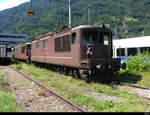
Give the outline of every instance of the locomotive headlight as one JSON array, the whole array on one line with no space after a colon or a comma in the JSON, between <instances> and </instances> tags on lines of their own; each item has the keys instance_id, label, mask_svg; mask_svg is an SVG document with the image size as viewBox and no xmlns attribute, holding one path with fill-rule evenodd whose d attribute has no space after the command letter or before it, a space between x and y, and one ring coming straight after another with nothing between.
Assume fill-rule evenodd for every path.
<instances>
[{"instance_id":1,"label":"locomotive headlight","mask_svg":"<svg viewBox=\"0 0 150 115\"><path fill-rule=\"evenodd\" d=\"M87 55L88 57L93 55L92 50L92 46L90 45L88 45L87 50Z\"/></svg>"},{"instance_id":2,"label":"locomotive headlight","mask_svg":"<svg viewBox=\"0 0 150 115\"><path fill-rule=\"evenodd\" d=\"M108 65L108 68L111 69L111 65Z\"/></svg>"},{"instance_id":3,"label":"locomotive headlight","mask_svg":"<svg viewBox=\"0 0 150 115\"><path fill-rule=\"evenodd\" d=\"M90 52L92 50L91 46L89 46L88 49Z\"/></svg>"},{"instance_id":4,"label":"locomotive headlight","mask_svg":"<svg viewBox=\"0 0 150 115\"><path fill-rule=\"evenodd\" d=\"M93 54L91 50L89 53L91 56Z\"/></svg>"},{"instance_id":5,"label":"locomotive headlight","mask_svg":"<svg viewBox=\"0 0 150 115\"><path fill-rule=\"evenodd\" d=\"M99 69L100 69L101 65L97 65L96 68Z\"/></svg>"}]
</instances>

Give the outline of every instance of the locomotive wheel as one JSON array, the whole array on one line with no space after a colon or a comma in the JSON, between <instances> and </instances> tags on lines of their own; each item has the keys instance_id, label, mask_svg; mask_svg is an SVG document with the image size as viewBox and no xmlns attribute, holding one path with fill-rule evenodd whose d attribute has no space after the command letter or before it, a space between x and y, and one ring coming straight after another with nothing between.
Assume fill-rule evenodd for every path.
<instances>
[{"instance_id":1,"label":"locomotive wheel","mask_svg":"<svg viewBox=\"0 0 150 115\"><path fill-rule=\"evenodd\" d=\"M56 67L56 72L59 73L60 73L60 69Z\"/></svg>"},{"instance_id":2,"label":"locomotive wheel","mask_svg":"<svg viewBox=\"0 0 150 115\"><path fill-rule=\"evenodd\" d=\"M86 80L87 83L91 82L90 76L88 71L86 70L79 69L81 70L79 70L80 78L81 78L85 80Z\"/></svg>"},{"instance_id":3,"label":"locomotive wheel","mask_svg":"<svg viewBox=\"0 0 150 115\"><path fill-rule=\"evenodd\" d=\"M71 68L69 71L69 76L73 76L73 70Z\"/></svg>"},{"instance_id":4,"label":"locomotive wheel","mask_svg":"<svg viewBox=\"0 0 150 115\"><path fill-rule=\"evenodd\" d=\"M69 75L69 73L68 68L64 67L63 70L63 74L65 75Z\"/></svg>"},{"instance_id":5,"label":"locomotive wheel","mask_svg":"<svg viewBox=\"0 0 150 115\"><path fill-rule=\"evenodd\" d=\"M63 69L62 67L59 67L59 72L60 74L64 74Z\"/></svg>"},{"instance_id":6,"label":"locomotive wheel","mask_svg":"<svg viewBox=\"0 0 150 115\"><path fill-rule=\"evenodd\" d=\"M80 78L80 75L78 70L76 68L73 73L73 76L76 78Z\"/></svg>"}]
</instances>

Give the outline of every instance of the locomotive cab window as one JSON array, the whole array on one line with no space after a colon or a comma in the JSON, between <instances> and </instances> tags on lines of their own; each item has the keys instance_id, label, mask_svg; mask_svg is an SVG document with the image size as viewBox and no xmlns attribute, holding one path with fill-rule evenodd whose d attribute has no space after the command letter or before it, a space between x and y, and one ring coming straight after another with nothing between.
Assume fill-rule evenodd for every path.
<instances>
[{"instance_id":1,"label":"locomotive cab window","mask_svg":"<svg viewBox=\"0 0 150 115\"><path fill-rule=\"evenodd\" d=\"M72 44L76 44L76 33L72 33Z\"/></svg>"},{"instance_id":2,"label":"locomotive cab window","mask_svg":"<svg viewBox=\"0 0 150 115\"><path fill-rule=\"evenodd\" d=\"M83 37L83 44L86 45L90 44L93 45L109 45L110 44L111 36L110 32L104 32L97 30L87 30L83 31L83 35L82 33Z\"/></svg>"},{"instance_id":3,"label":"locomotive cab window","mask_svg":"<svg viewBox=\"0 0 150 115\"><path fill-rule=\"evenodd\" d=\"M104 33L104 37L103 35L104 39L104 45L109 45L110 35L109 33Z\"/></svg>"},{"instance_id":4,"label":"locomotive cab window","mask_svg":"<svg viewBox=\"0 0 150 115\"><path fill-rule=\"evenodd\" d=\"M31 49L31 44L28 44L27 47L27 51L30 51Z\"/></svg>"}]
</instances>

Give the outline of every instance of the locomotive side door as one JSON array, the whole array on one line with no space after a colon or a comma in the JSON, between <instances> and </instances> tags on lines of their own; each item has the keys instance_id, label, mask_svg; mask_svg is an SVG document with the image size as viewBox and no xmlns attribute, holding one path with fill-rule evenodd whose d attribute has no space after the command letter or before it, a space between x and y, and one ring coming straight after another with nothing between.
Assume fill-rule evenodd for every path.
<instances>
[{"instance_id":1,"label":"locomotive side door","mask_svg":"<svg viewBox=\"0 0 150 115\"><path fill-rule=\"evenodd\" d=\"M71 36L71 51L73 58L73 63L72 64L77 67L78 66L81 64L79 63L80 57L80 31L78 30L74 30L76 31L72 31Z\"/></svg>"}]
</instances>

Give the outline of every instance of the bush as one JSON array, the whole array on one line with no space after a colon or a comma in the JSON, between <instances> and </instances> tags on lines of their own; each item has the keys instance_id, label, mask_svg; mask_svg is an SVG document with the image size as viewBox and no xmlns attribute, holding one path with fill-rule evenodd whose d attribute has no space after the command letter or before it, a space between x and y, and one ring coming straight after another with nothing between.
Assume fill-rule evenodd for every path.
<instances>
[{"instance_id":1,"label":"bush","mask_svg":"<svg viewBox=\"0 0 150 115\"><path fill-rule=\"evenodd\" d=\"M19 60L13 60L11 66L17 69L17 70L21 70L23 67L23 63L18 61Z\"/></svg>"},{"instance_id":2,"label":"bush","mask_svg":"<svg viewBox=\"0 0 150 115\"><path fill-rule=\"evenodd\" d=\"M133 57L128 58L125 62L126 62L127 66L126 70L124 71L129 73L134 72L141 72L148 69L149 67L150 69L150 59L149 61L150 57L150 54L149 54L145 52L145 53L142 54L140 53L137 55Z\"/></svg>"},{"instance_id":3,"label":"bush","mask_svg":"<svg viewBox=\"0 0 150 115\"><path fill-rule=\"evenodd\" d=\"M14 59L12 59L12 64L19 64L19 61Z\"/></svg>"},{"instance_id":4,"label":"bush","mask_svg":"<svg viewBox=\"0 0 150 115\"><path fill-rule=\"evenodd\" d=\"M13 94L9 93L7 93L0 91L0 112L18 112L15 101L15 98Z\"/></svg>"},{"instance_id":5,"label":"bush","mask_svg":"<svg viewBox=\"0 0 150 115\"><path fill-rule=\"evenodd\" d=\"M21 70L23 68L23 64L21 63L22 64L18 64L16 67L17 70Z\"/></svg>"}]
</instances>

